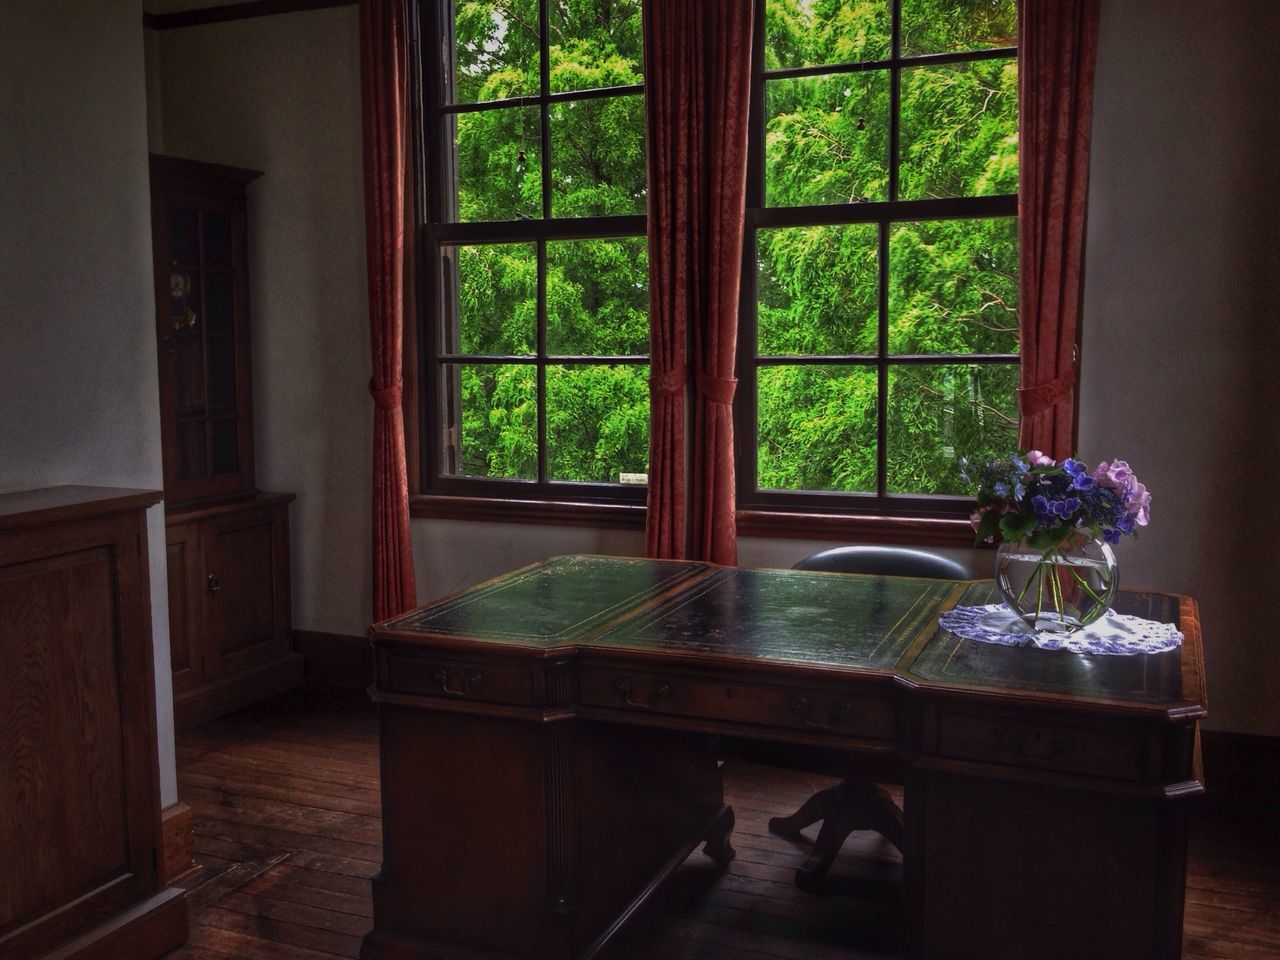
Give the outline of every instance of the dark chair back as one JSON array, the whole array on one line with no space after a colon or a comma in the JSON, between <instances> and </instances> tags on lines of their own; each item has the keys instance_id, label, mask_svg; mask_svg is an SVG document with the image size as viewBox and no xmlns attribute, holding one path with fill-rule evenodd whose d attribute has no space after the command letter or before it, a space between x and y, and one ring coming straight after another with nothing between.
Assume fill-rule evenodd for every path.
<instances>
[{"instance_id":1,"label":"dark chair back","mask_svg":"<svg viewBox=\"0 0 1280 960\"><path fill-rule=\"evenodd\" d=\"M892 546L844 546L824 550L809 556L795 564L793 569L804 570L918 577L951 580L966 580L979 579L979 574L965 563L921 549Z\"/></svg>"}]
</instances>

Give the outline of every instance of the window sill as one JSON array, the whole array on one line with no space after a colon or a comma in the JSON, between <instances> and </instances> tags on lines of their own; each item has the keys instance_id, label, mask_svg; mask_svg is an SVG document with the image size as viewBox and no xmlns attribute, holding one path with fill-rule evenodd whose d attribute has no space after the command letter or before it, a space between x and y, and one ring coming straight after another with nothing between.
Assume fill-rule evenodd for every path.
<instances>
[{"instance_id":1,"label":"window sill","mask_svg":"<svg viewBox=\"0 0 1280 960\"><path fill-rule=\"evenodd\" d=\"M410 495L410 515L415 518L449 519L642 530L645 522L645 505L637 503L553 500L463 496L434 494Z\"/></svg>"},{"instance_id":2,"label":"window sill","mask_svg":"<svg viewBox=\"0 0 1280 960\"><path fill-rule=\"evenodd\" d=\"M827 513L748 508L737 510L737 533L741 537L813 539L882 544L963 547L974 547L974 531L967 518L954 517L898 516L871 514Z\"/></svg>"},{"instance_id":3,"label":"window sill","mask_svg":"<svg viewBox=\"0 0 1280 960\"><path fill-rule=\"evenodd\" d=\"M742 537L811 539L873 543L965 547L973 547L974 532L966 518L804 512L769 509L740 509L737 513L737 532ZM413 518L443 519L643 530L646 508L643 504L588 501L554 501L431 494L410 496L410 513Z\"/></svg>"}]
</instances>

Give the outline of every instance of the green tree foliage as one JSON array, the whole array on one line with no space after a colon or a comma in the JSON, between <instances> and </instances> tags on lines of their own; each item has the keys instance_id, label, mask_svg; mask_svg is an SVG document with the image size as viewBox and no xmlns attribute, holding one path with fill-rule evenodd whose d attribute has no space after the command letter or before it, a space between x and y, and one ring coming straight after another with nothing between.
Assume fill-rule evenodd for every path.
<instances>
[{"instance_id":1,"label":"green tree foliage","mask_svg":"<svg viewBox=\"0 0 1280 960\"><path fill-rule=\"evenodd\" d=\"M880 244L876 225L777 227L758 234L758 353L770 358L758 375L758 474L761 488L854 491L876 490L878 377L874 366L832 362L797 364L786 358L873 355L879 350ZM548 476L552 479L617 482L621 472L645 472L648 440L648 366L623 359L647 353L647 256L643 237L548 242L546 256L547 352L566 359L545 367ZM510 107L456 115L456 218L465 221L631 214L644 211L643 100L635 94L556 102L549 107L551 206L544 211L538 107ZM1009 219L902 222L888 233L888 346L891 356L1017 352L1017 226ZM766 204L772 206L854 203L889 199L890 77L885 69L780 80L766 83ZM900 80L899 197L909 199L1007 194L1017 191L1016 60L1002 59L903 69ZM894 492L955 492L953 460L1011 446L1016 428L1015 365L913 363L890 366L887 399L887 487ZM538 264L533 242L454 247L457 321L452 351L485 356L530 358L536 353ZM465 474L528 478L537 475L537 368L533 363L461 363L456 370ZM453 99L467 104L534 94L541 88L536 0L457 0ZM569 92L639 84L642 78L641 0L548 0L550 92ZM766 66L770 69L886 59L890 51L890 0L766 0ZM911 55L1012 45L1016 31L1013 0L902 0L902 50ZM592 365L567 358L592 356L611 360Z\"/></svg>"}]
</instances>

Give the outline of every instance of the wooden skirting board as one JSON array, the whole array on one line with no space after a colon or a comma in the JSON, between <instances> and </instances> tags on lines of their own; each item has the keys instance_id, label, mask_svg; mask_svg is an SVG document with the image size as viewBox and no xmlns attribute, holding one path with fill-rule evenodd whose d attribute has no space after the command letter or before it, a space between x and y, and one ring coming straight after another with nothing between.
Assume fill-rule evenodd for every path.
<instances>
[{"instance_id":1,"label":"wooden skirting board","mask_svg":"<svg viewBox=\"0 0 1280 960\"><path fill-rule=\"evenodd\" d=\"M1274 803L1280 795L1280 737L1261 736L1231 732L1207 730L1201 732L1205 784L1207 799L1219 796L1235 798L1258 797Z\"/></svg>"},{"instance_id":2,"label":"wooden skirting board","mask_svg":"<svg viewBox=\"0 0 1280 960\"><path fill-rule=\"evenodd\" d=\"M164 808L161 815L162 825L162 841L161 862L163 882L168 886L199 868L195 860L195 851L191 808L183 802L177 802Z\"/></svg>"},{"instance_id":3,"label":"wooden skirting board","mask_svg":"<svg viewBox=\"0 0 1280 960\"><path fill-rule=\"evenodd\" d=\"M344 688L366 690L373 681L373 659L371 646L366 637L313 631L294 630L294 650L305 658L305 676L307 680Z\"/></svg>"}]
</instances>

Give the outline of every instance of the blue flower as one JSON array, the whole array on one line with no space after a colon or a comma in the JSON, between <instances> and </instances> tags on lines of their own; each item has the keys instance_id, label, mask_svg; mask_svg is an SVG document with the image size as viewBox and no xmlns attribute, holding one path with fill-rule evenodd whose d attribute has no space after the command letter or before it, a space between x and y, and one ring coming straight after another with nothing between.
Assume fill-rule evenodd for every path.
<instances>
[{"instance_id":1,"label":"blue flower","mask_svg":"<svg viewBox=\"0 0 1280 960\"><path fill-rule=\"evenodd\" d=\"M1103 531L1105 541L1110 544L1118 544L1122 535L1120 530L1112 528L1107 528Z\"/></svg>"},{"instance_id":2,"label":"blue flower","mask_svg":"<svg viewBox=\"0 0 1280 960\"><path fill-rule=\"evenodd\" d=\"M996 495L1003 498L1009 496L1010 492L1009 486L1006 482L998 481L993 486L993 490Z\"/></svg>"},{"instance_id":3,"label":"blue flower","mask_svg":"<svg viewBox=\"0 0 1280 960\"><path fill-rule=\"evenodd\" d=\"M1121 533L1128 534L1133 533L1135 526L1135 518L1126 515L1117 519L1116 526Z\"/></svg>"},{"instance_id":4,"label":"blue flower","mask_svg":"<svg viewBox=\"0 0 1280 960\"><path fill-rule=\"evenodd\" d=\"M1017 501L1022 501L1025 495L1026 490L1025 487L1021 482L1017 482L1014 487L1014 499Z\"/></svg>"},{"instance_id":5,"label":"blue flower","mask_svg":"<svg viewBox=\"0 0 1280 960\"><path fill-rule=\"evenodd\" d=\"M1087 473L1087 468L1085 464L1073 458L1067 458L1061 465L1063 469L1066 473L1074 478Z\"/></svg>"},{"instance_id":6,"label":"blue flower","mask_svg":"<svg viewBox=\"0 0 1280 960\"><path fill-rule=\"evenodd\" d=\"M1082 504L1080 499L1072 497L1063 502L1064 511L1063 516L1066 517L1072 515L1080 510Z\"/></svg>"},{"instance_id":7,"label":"blue flower","mask_svg":"<svg viewBox=\"0 0 1280 960\"><path fill-rule=\"evenodd\" d=\"M1043 495L1037 495L1031 501L1033 509L1037 515L1043 517L1051 514L1053 510L1047 498Z\"/></svg>"},{"instance_id":8,"label":"blue flower","mask_svg":"<svg viewBox=\"0 0 1280 960\"><path fill-rule=\"evenodd\" d=\"M1088 490L1096 486L1096 480L1084 473L1073 475L1072 488L1078 490Z\"/></svg>"},{"instance_id":9,"label":"blue flower","mask_svg":"<svg viewBox=\"0 0 1280 960\"><path fill-rule=\"evenodd\" d=\"M1014 457L1012 460L1012 464L1019 473L1027 473L1030 469L1028 464L1020 458Z\"/></svg>"}]
</instances>

